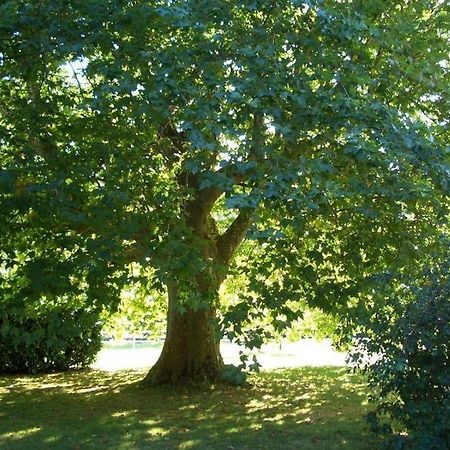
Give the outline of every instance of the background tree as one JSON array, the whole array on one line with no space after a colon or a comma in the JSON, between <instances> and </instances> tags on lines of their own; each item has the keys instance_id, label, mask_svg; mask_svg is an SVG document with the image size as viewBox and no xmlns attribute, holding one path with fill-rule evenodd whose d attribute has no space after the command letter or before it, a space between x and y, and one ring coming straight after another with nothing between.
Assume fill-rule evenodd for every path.
<instances>
[{"instance_id":1,"label":"background tree","mask_svg":"<svg viewBox=\"0 0 450 450\"><path fill-rule=\"evenodd\" d=\"M249 287L224 316L223 327L237 337L249 315L267 314L280 326L286 326L300 314L291 304L300 298L312 306L334 311L365 300L360 293L383 270L412 270L422 254L432 246L436 225L447 220L448 208L448 28L448 5L439 1L315 1L143 1L44 1L36 2L8 1L1 6L1 175L1 265L11 271L13 282L1 286L10 296L32 301L75 293L94 305L116 306L122 286L134 277L127 267L132 261L152 270L148 283L168 291L168 328L162 355L145 380L153 384L188 378L216 380L223 366L218 345L218 289L228 274L245 274ZM263 331L257 328L243 336L248 345L259 345ZM245 239L252 245L241 247Z\"/></svg>"},{"instance_id":2,"label":"background tree","mask_svg":"<svg viewBox=\"0 0 450 450\"><path fill-rule=\"evenodd\" d=\"M166 325L167 305L165 292L159 292L153 289L149 286L135 281L132 285L124 287L121 296L121 300L116 312L110 310L104 311L103 317L104 323L103 330L106 335L120 341L126 336L128 338L132 337L134 342L136 338L154 341L161 340L164 336Z\"/></svg>"}]
</instances>

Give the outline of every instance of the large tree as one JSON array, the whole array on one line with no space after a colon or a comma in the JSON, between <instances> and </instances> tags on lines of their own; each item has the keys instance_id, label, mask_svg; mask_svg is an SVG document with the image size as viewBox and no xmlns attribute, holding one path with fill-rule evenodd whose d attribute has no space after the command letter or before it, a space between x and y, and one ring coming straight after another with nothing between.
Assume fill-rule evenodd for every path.
<instances>
[{"instance_id":1,"label":"large tree","mask_svg":"<svg viewBox=\"0 0 450 450\"><path fill-rule=\"evenodd\" d=\"M144 277L154 286L168 289L167 335L161 357L145 379L150 383L162 383L186 378L217 379L223 367L219 349L219 288L228 274L246 276L246 289L221 317L223 326L233 337L243 333L247 342L257 344L264 330L244 326L247 319L260 313L268 316L280 328L296 317L295 301L300 299L329 311L371 300L367 290L379 273L410 270L433 243L432 234L444 232L448 214L448 77L449 7L446 2L423 0L367 1L287 0L274 1L204 0L49 0L31 1L11 0L0 5L0 220L1 296L8 301L59 302L72 295L89 304L115 306L120 290L132 277Z\"/></svg>"}]
</instances>

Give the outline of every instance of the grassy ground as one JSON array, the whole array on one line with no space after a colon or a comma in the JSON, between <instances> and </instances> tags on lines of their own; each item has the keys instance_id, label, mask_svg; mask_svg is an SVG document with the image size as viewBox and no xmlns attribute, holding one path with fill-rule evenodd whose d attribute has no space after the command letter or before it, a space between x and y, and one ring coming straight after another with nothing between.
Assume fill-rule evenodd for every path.
<instances>
[{"instance_id":1,"label":"grassy ground","mask_svg":"<svg viewBox=\"0 0 450 450\"><path fill-rule=\"evenodd\" d=\"M0 377L0 450L36 450L59 449L63 450L192 449L231 450L235 449L364 450L373 449L361 416L366 412L366 391L362 377L348 374L344 368L329 367L309 368L275 370L258 374L251 379L253 386L237 388L217 387L204 390L189 388L140 390L136 383L143 377L144 371L125 371L113 372L91 371L28 377Z\"/></svg>"}]
</instances>

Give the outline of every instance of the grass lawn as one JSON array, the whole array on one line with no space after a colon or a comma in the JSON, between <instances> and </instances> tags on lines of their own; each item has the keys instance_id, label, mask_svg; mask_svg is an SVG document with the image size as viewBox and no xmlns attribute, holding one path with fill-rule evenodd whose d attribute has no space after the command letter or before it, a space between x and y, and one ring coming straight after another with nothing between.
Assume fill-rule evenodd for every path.
<instances>
[{"instance_id":1,"label":"grass lawn","mask_svg":"<svg viewBox=\"0 0 450 450\"><path fill-rule=\"evenodd\" d=\"M283 369L264 372L251 377L252 387L231 388L222 386L203 390L192 388L156 388L148 390L139 389L137 383L145 372L141 370L109 372L95 370L40 376L0 378L0 450L36 450L59 449L63 450L190 449L231 450L236 449L369 450L374 447L367 433L362 416L367 411L367 393L363 378L346 372L346 368L326 367L304 367L296 369Z\"/></svg>"}]
</instances>

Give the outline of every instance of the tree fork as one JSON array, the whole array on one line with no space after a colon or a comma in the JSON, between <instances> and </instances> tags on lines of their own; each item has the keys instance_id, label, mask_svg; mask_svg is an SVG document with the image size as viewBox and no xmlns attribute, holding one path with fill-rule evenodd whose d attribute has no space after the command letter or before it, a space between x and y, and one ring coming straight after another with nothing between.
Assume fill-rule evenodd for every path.
<instances>
[{"instance_id":1,"label":"tree fork","mask_svg":"<svg viewBox=\"0 0 450 450\"><path fill-rule=\"evenodd\" d=\"M168 285L168 316L166 337L161 355L143 381L143 385L159 385L169 383L175 384L188 381L199 382L214 382L221 376L224 365L219 346L220 337L217 329L216 312L208 297L212 294L217 295L220 285L225 278L229 263L242 240L252 220L253 212L249 210L241 211L225 232L219 236L215 222L210 213L215 202L224 192L214 188L197 191L196 197L186 205L185 214L186 223L197 237L204 243L203 256L209 267L194 276L200 295L204 296L204 304L201 308L195 309L180 302L180 288L175 282ZM191 179L192 187L197 188L196 181ZM192 245L198 245L193 241Z\"/></svg>"},{"instance_id":2,"label":"tree fork","mask_svg":"<svg viewBox=\"0 0 450 450\"><path fill-rule=\"evenodd\" d=\"M180 304L179 287L174 283L168 284L168 316L166 337L162 352L157 362L151 369L143 381L143 385L156 385L189 381L198 382L215 382L220 376L224 366L219 346L220 337L217 329L216 312L208 297L211 293L217 295L218 290L226 275L226 269L237 247L243 239L251 221L252 214L247 211L241 213L224 233L219 236L212 234L208 220L214 220L208 216L204 224L196 223L190 223L193 229L208 241L205 252L205 257L214 259L211 274L199 273L196 280L201 294L205 297L204 307L196 309Z\"/></svg>"}]
</instances>

